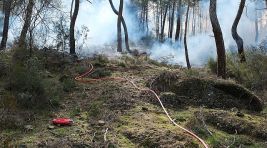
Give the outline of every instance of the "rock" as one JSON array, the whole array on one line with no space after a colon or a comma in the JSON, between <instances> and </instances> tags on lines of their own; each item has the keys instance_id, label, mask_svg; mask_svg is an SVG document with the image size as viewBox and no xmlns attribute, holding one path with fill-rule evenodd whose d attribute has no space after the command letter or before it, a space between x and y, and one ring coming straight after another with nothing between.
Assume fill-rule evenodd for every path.
<instances>
[{"instance_id":1,"label":"rock","mask_svg":"<svg viewBox=\"0 0 267 148\"><path fill-rule=\"evenodd\" d=\"M105 121L101 120L99 120L98 123L99 126L104 126L105 125Z\"/></svg>"},{"instance_id":2,"label":"rock","mask_svg":"<svg viewBox=\"0 0 267 148\"><path fill-rule=\"evenodd\" d=\"M31 125L25 125L24 128L26 131L32 131L33 130L33 126Z\"/></svg>"},{"instance_id":3,"label":"rock","mask_svg":"<svg viewBox=\"0 0 267 148\"><path fill-rule=\"evenodd\" d=\"M55 126L51 125L48 125L47 129L48 128L50 130L55 129Z\"/></svg>"}]
</instances>

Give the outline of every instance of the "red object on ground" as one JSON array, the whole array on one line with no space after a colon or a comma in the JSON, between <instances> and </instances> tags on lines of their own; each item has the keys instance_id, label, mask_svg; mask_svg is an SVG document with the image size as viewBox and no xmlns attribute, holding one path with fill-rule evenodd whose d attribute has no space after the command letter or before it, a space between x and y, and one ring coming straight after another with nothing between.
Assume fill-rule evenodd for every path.
<instances>
[{"instance_id":1,"label":"red object on ground","mask_svg":"<svg viewBox=\"0 0 267 148\"><path fill-rule=\"evenodd\" d=\"M68 126L73 124L73 120L68 118L55 118L57 119L53 119L52 122L54 125L63 125Z\"/></svg>"}]
</instances>

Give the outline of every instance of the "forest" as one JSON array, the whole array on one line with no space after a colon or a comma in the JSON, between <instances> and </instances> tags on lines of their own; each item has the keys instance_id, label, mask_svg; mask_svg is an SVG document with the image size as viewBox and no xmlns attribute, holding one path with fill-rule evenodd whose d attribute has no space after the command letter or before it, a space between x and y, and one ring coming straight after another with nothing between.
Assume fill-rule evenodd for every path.
<instances>
[{"instance_id":1,"label":"forest","mask_svg":"<svg viewBox=\"0 0 267 148\"><path fill-rule=\"evenodd\" d=\"M121 148L135 147L154 148L160 147L203 148L267 148L267 0L0 0L0 148L56 148L60 147L65 148Z\"/></svg>"}]
</instances>

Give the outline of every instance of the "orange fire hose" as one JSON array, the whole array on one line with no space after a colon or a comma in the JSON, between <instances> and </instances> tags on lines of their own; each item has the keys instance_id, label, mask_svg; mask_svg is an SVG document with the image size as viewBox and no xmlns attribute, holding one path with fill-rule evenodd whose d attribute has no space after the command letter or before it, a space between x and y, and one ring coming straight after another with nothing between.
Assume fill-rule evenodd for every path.
<instances>
[{"instance_id":1,"label":"orange fire hose","mask_svg":"<svg viewBox=\"0 0 267 148\"><path fill-rule=\"evenodd\" d=\"M120 81L124 81L128 82L133 85L136 89L140 91L149 92L153 94L157 99L160 104L166 115L173 124L184 131L184 132L188 134L199 141L205 148L208 148L208 146L203 139L202 139L192 132L185 128L177 124L170 116L163 104L160 98L156 93L156 92L148 88L142 88L138 87L135 83L131 81L126 78L118 77L114 77L102 78L96 79L84 80L83 78L91 74L94 68L92 64L90 64L90 69L86 72L85 73L80 75L76 77L75 78L76 81L84 83L89 83L99 81L111 80Z\"/></svg>"}]
</instances>

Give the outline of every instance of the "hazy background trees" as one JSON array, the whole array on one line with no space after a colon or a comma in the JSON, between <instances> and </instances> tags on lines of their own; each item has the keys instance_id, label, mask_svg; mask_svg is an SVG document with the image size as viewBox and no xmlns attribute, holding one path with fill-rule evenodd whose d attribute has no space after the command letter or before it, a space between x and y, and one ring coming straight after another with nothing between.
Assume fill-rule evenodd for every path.
<instances>
[{"instance_id":1,"label":"hazy background trees","mask_svg":"<svg viewBox=\"0 0 267 148\"><path fill-rule=\"evenodd\" d=\"M219 30L220 18L214 20L216 8L209 12L202 3L209 4L209 1L187 0L122 0L118 1L106 0L110 7L116 17L117 26L106 26L103 30L107 31L116 29L117 34L112 35L117 37L117 51L121 53L124 49L129 53L131 53L130 47L135 48L142 46L143 50L148 47L153 54L153 46L159 44L171 46L175 49L180 50L181 46L185 51L185 62L188 68L191 68L190 59L190 54L197 50L194 48L189 48L192 37L199 35L205 35L212 39L214 37L216 42L218 62L218 70L225 69L225 50L223 36L230 34ZM80 8L84 9L84 3L90 2L91 7L95 7L95 2L85 1L80 0L58 1L46 0L42 1L24 0L22 1L14 0L4 1L4 13L5 17L3 29L3 35L1 43L1 50L5 49L8 40L13 41L17 46L26 47L30 50L44 48L44 46L64 52L68 50L70 54L77 54L77 49L81 46L79 40L83 33L79 23L79 15L87 15L79 13ZM247 0L251 3L245 3L245 0L241 0L239 9L236 13L235 21L231 22L232 26L232 34L237 43L237 47L241 62L245 61L245 56L244 49L245 43L242 36L238 31L238 26L242 25L242 18L246 17L248 18L253 16L254 23L251 30L255 33L255 44L259 42L259 32L265 28L261 22L265 16L264 12L266 4L260 5L267 2L264 0ZM133 33L129 33L129 27L131 31L133 28L137 29L140 35L136 37ZM91 28L88 28L84 36L90 41ZM130 9L132 16L136 16L136 19L125 14L126 9ZM255 9L251 12L246 6L255 5ZM132 26L130 21L135 21L139 25ZM97 20L88 20L87 23L93 23ZM223 77L224 70L217 74ZM210 34L213 28L214 36ZM9 39L9 34L12 30L12 35ZM221 27L223 28L225 24L222 22ZM138 41L133 39L138 37ZM125 45L121 44L125 40ZM121 37L124 33L124 38ZM131 4L131 7L127 5Z\"/></svg>"}]
</instances>

